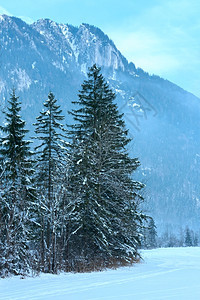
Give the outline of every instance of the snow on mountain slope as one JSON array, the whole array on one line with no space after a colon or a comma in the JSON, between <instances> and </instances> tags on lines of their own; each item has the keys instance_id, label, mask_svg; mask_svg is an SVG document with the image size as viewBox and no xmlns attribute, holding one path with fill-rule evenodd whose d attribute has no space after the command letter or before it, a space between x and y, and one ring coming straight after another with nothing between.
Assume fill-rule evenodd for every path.
<instances>
[{"instance_id":1,"label":"snow on mountain slope","mask_svg":"<svg viewBox=\"0 0 200 300\"><path fill-rule=\"evenodd\" d=\"M200 299L200 284L199 280L200 274L200 248L163 248L159 249L142 251L144 261L131 267L117 269L100 272L77 274L64 274L56 275L44 274L39 277L34 278L22 279L16 277L5 279L0 279L0 299L5 300L66 300L135 300L160 300L164 299L171 300L196 300Z\"/></svg>"},{"instance_id":2,"label":"snow on mountain slope","mask_svg":"<svg viewBox=\"0 0 200 300\"><path fill-rule=\"evenodd\" d=\"M86 73L88 67L95 63L101 66L110 67L114 69L120 69L125 70L125 65L128 65L127 61L126 61L117 49L112 41L99 29L87 24L81 24L79 28L69 25L63 24L59 24L48 19L42 19L32 24L34 25L30 26L40 33L44 37L45 41L48 46L50 50L56 52L58 56L64 54L63 58L63 62L67 63L67 59L72 60L80 66L83 73Z\"/></svg>"},{"instance_id":3,"label":"snow on mountain slope","mask_svg":"<svg viewBox=\"0 0 200 300\"><path fill-rule=\"evenodd\" d=\"M65 114L67 124L72 121L67 112L73 108L71 102L77 99L77 94L81 84L85 78L88 67L95 63L102 67L103 74L117 95L116 99L120 112L124 112L124 118L129 129L130 135L134 139L133 144L129 149L133 157L138 157L141 162L141 170L138 179L147 183L145 195L145 210L154 217L159 231L179 231L187 226L196 231L199 230L200 209L199 202L200 189L199 156L200 135L199 131L200 125L200 99L189 93L172 83L157 76L151 76L140 68L136 69L134 63L129 63L116 47L110 38L98 28L87 24L82 24L78 27L66 24L60 24L47 19L42 19L30 25L17 18L4 15L0 18L0 43L1 47L0 64L0 109L5 108L12 87L15 87L22 103L22 112L27 123L27 127L33 132L32 122L34 123L50 90L54 93Z\"/></svg>"}]
</instances>

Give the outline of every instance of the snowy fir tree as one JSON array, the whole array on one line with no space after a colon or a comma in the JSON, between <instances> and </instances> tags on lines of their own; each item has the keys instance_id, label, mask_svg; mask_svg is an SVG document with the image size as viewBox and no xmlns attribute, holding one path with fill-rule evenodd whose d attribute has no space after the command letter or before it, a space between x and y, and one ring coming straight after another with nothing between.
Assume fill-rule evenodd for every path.
<instances>
[{"instance_id":1,"label":"snowy fir tree","mask_svg":"<svg viewBox=\"0 0 200 300\"><path fill-rule=\"evenodd\" d=\"M193 246L198 246L199 242L198 236L196 232L194 236Z\"/></svg>"},{"instance_id":2,"label":"snowy fir tree","mask_svg":"<svg viewBox=\"0 0 200 300\"><path fill-rule=\"evenodd\" d=\"M30 142L25 140L25 135L27 134L27 130L25 130L25 121L23 121L20 115L21 108L20 103L13 90L9 103L9 106L5 115L5 125L0 127L2 134L0 150L1 169L0 180L0 206L1 210L0 217L0 276L7 276L11 274L25 274L29 270L31 263L31 255L29 249L32 236L32 231L35 225L33 221L31 222L34 216L35 192L33 185L33 167L32 154L30 150Z\"/></svg>"},{"instance_id":3,"label":"snowy fir tree","mask_svg":"<svg viewBox=\"0 0 200 300\"><path fill-rule=\"evenodd\" d=\"M142 240L141 247L147 249L152 249L157 247L157 237L156 226L153 218L149 217L148 217L146 226L144 227L143 232L143 236Z\"/></svg>"},{"instance_id":4,"label":"snowy fir tree","mask_svg":"<svg viewBox=\"0 0 200 300\"><path fill-rule=\"evenodd\" d=\"M185 231L185 246L190 246L188 247L193 246L192 237L191 232L188 227L187 227Z\"/></svg>"},{"instance_id":5,"label":"snowy fir tree","mask_svg":"<svg viewBox=\"0 0 200 300\"><path fill-rule=\"evenodd\" d=\"M79 93L79 99L74 102L77 108L70 112L75 120L75 124L70 127L69 134L71 141L70 157L71 161L69 172L69 188L70 200L67 207L68 225L68 263L78 271L81 269L96 269L114 265L128 264L133 262L138 256L138 246L140 243L140 234L143 221L146 217L140 210L140 204L143 199L140 192L143 187L142 183L133 180L132 175L139 165L138 159L129 157L126 147L130 141L123 119L123 115L118 112L117 106L114 102L115 98L115 94L111 90L100 72L100 68L95 65L89 69L88 78L82 85L82 89Z\"/></svg>"},{"instance_id":6,"label":"snowy fir tree","mask_svg":"<svg viewBox=\"0 0 200 300\"><path fill-rule=\"evenodd\" d=\"M36 151L36 178L38 193L39 194L38 201L41 208L40 213L40 217L38 221L41 227L39 236L40 242L40 262L42 271L56 273L58 268L61 249L58 252L59 244L59 239L64 230L62 226L65 226L65 217L62 210L63 202L63 198L65 194L64 189L66 183L65 177L67 157L64 126L61 122L64 118L61 113L62 112L52 92L50 92L47 99L44 103L44 108L37 119L35 126L36 139L38 144L35 149Z\"/></svg>"},{"instance_id":7,"label":"snowy fir tree","mask_svg":"<svg viewBox=\"0 0 200 300\"><path fill-rule=\"evenodd\" d=\"M148 226L148 230L147 243L147 248L151 248L149 249L156 248L157 246L156 237L157 235L155 222L154 222L153 218L150 218Z\"/></svg>"}]
</instances>

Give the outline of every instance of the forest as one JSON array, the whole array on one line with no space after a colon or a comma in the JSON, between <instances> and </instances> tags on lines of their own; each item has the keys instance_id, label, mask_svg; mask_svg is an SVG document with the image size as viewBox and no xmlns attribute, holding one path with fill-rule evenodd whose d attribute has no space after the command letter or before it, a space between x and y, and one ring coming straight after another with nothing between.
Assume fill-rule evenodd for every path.
<instances>
[{"instance_id":1,"label":"forest","mask_svg":"<svg viewBox=\"0 0 200 300\"><path fill-rule=\"evenodd\" d=\"M5 115L5 120L1 126L0 164L0 277L23 274L56 273L62 271L71 272L82 272L128 265L138 261L140 257L138 250L144 238L145 226L152 219L142 211L141 204L144 200L143 195L144 184L135 180L133 175L140 164L138 158L131 158L127 150L130 139L123 118L114 102L115 96L97 66L93 64L88 73L88 79L84 81L78 95L78 100L73 102L75 108L69 112L73 117L74 125L66 125L62 111L53 93L49 92L48 98L43 105L43 109L33 125L35 134L31 139L27 140L26 124L21 115L21 103L13 88ZM156 227L153 222L152 228Z\"/></svg>"}]
</instances>

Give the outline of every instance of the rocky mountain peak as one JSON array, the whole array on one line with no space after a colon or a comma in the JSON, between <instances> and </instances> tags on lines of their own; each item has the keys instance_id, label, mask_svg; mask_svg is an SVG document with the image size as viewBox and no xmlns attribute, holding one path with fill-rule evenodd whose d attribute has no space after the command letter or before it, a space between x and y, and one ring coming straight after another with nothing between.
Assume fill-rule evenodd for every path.
<instances>
[{"instance_id":1,"label":"rocky mountain peak","mask_svg":"<svg viewBox=\"0 0 200 300\"><path fill-rule=\"evenodd\" d=\"M95 63L102 68L102 72L117 95L116 99L120 111L124 113L124 117L131 136L134 138L134 147L130 150L134 157L139 156L143 167L142 172L148 182L147 201L146 209L150 211L155 220L159 220L158 226L162 227L164 222L178 227L183 225L183 220L187 218L189 226L197 229L200 211L198 199L200 193L199 176L199 164L198 157L200 140L199 129L200 99L169 82L157 76L152 76L140 69L136 69L134 64L128 62L105 33L98 28L88 24L82 24L78 27L66 24L60 24L48 19L42 19L30 25L18 18L1 15L0 20L0 43L1 47L0 58L0 106L5 108L12 87L16 87L16 94L20 96L24 116L28 124L29 129L32 130L32 124L42 107L43 102L50 90L53 91L66 116L66 124L71 121L67 111L72 109L71 101L76 100L77 94L88 70Z\"/></svg>"}]
</instances>

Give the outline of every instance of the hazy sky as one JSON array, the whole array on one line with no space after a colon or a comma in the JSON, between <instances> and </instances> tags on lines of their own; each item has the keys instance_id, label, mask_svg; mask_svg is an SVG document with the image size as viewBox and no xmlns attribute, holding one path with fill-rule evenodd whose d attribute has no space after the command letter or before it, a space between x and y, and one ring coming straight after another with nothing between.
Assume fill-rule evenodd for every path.
<instances>
[{"instance_id":1,"label":"hazy sky","mask_svg":"<svg viewBox=\"0 0 200 300\"><path fill-rule=\"evenodd\" d=\"M102 29L115 43L118 48L127 59L151 74L159 75L200 96L200 0L106 0L5 0L0 0L0 14L4 13L20 17L30 23L31 22L41 18L49 18L57 22L67 23L78 26L82 23L88 23L96 26Z\"/></svg>"}]
</instances>

